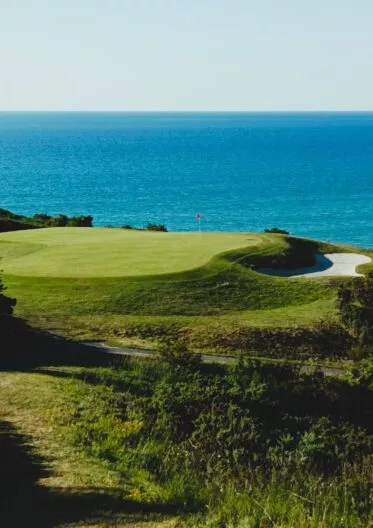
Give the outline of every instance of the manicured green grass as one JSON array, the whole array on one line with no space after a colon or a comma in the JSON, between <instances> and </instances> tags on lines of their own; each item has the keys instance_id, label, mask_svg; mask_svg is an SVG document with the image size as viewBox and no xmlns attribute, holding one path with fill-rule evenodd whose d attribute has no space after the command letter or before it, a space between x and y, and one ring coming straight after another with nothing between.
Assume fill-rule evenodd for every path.
<instances>
[{"instance_id":1,"label":"manicured green grass","mask_svg":"<svg viewBox=\"0 0 373 528\"><path fill-rule=\"evenodd\" d=\"M101 277L136 276L172 273L195 268L204 264L217 254L233 249L259 244L267 239L263 236L241 233L171 233L136 231L116 229L60 228L21 231L0 234L0 251L3 257L2 266L5 271L16 275L46 277Z\"/></svg>"},{"instance_id":2,"label":"manicured green grass","mask_svg":"<svg viewBox=\"0 0 373 528\"><path fill-rule=\"evenodd\" d=\"M308 240L270 234L220 233L176 233L136 232L117 229L55 228L0 234L0 254L3 258L1 265L5 272L4 278L9 294L17 299L16 314L32 321L35 325L60 331L74 337L109 339L122 334L127 325L136 326L135 322L149 326L157 324L187 328L200 336L218 328L220 332L250 326L267 327L311 326L320 319L335 318L335 290L338 280L324 280L290 279L264 275L254 271L258 267L290 267L310 263L316 251L337 251L342 249Z\"/></svg>"}]
</instances>

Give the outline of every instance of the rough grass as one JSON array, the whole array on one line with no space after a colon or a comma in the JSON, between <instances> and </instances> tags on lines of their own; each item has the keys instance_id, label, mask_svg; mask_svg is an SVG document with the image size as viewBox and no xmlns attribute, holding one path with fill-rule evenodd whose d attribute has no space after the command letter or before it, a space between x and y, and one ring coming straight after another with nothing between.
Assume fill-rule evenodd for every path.
<instances>
[{"instance_id":1,"label":"rough grass","mask_svg":"<svg viewBox=\"0 0 373 528\"><path fill-rule=\"evenodd\" d=\"M69 396L73 386L80 387L82 396L84 392L83 384L73 380L75 369L67 368L62 371L53 369L45 370L41 373L0 372L0 458L4 482L0 483L0 525L5 526L37 526L43 528L52 526L77 527L97 527L115 526L119 528L172 528L181 527L172 513L168 514L161 506L151 505L138 498L127 480L106 461L88 455L68 442L60 418L73 410Z\"/></svg>"},{"instance_id":2,"label":"rough grass","mask_svg":"<svg viewBox=\"0 0 373 528\"><path fill-rule=\"evenodd\" d=\"M143 348L157 348L162 341L158 334L171 337L175 340L176 335L180 334L181 339L187 338L188 345L192 350L208 352L218 351L214 343L216 334L252 327L259 328L286 328L310 327L320 321L327 320L331 321L336 320L334 298L316 301L307 305L293 306L270 310L251 310L219 316L149 316L139 315L101 314L71 315L67 314L62 318L59 313L45 313L42 317L31 312L18 309L34 326L41 326L74 339L86 341L97 339L121 346L133 346Z\"/></svg>"},{"instance_id":3,"label":"rough grass","mask_svg":"<svg viewBox=\"0 0 373 528\"><path fill-rule=\"evenodd\" d=\"M200 489L188 489L188 475L161 478L161 485L152 475L152 470L138 463L145 457L151 461L157 457L157 444L149 441L136 446L139 422L133 419L123 422L120 413L122 396L129 390L133 395L133 403L141 405L142 396L151 392L164 375L164 367L148 362L129 362L116 369L101 367L42 367L32 372L0 372L0 419L7 427L0 427L0 440L5 438L0 456L11 455L14 471L6 466L9 472L7 486L14 485L14 502L2 510L1 518L5 526L17 525L13 521L20 519L19 526L109 526L141 528L211 527L238 528L277 527L288 528L364 528L370 525L366 514L358 514L366 508L367 489L371 478L371 464L357 466L353 482L348 476L325 478L309 474L274 472L270 479L259 471L251 475L244 486L238 486L229 477L203 490L203 502L199 504L200 514L184 515L176 519L172 505L175 498L181 496L188 505L190 490L199 497ZM23 486L19 485L19 475L23 477ZM127 456L128 464L121 463Z\"/></svg>"}]
</instances>

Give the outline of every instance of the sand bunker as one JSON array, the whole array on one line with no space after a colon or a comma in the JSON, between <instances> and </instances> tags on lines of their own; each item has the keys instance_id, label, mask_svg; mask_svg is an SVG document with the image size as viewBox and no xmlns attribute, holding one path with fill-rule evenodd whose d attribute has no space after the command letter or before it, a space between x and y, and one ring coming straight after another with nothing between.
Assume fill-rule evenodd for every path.
<instances>
[{"instance_id":1,"label":"sand bunker","mask_svg":"<svg viewBox=\"0 0 373 528\"><path fill-rule=\"evenodd\" d=\"M257 270L258 272L270 275L285 277L305 277L310 278L323 277L350 276L352 277L363 276L355 271L357 266L371 262L371 258L364 255L352 253L333 253L331 254L315 254L316 260L315 266L290 270L261 269Z\"/></svg>"}]
</instances>

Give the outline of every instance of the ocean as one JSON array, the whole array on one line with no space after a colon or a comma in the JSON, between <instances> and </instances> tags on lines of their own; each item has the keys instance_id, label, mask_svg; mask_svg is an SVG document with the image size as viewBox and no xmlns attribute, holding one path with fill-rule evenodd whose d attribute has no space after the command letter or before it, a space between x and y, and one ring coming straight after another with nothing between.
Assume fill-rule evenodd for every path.
<instances>
[{"instance_id":1,"label":"ocean","mask_svg":"<svg viewBox=\"0 0 373 528\"><path fill-rule=\"evenodd\" d=\"M296 235L373 247L373 113L55 113L0 113L0 207L22 214L47 213L92 214L96 226L131 224L140 227L149 222L165 224L172 231L198 230L196 214L202 214L201 227L207 231L259 231L274 226L285 229Z\"/></svg>"}]
</instances>

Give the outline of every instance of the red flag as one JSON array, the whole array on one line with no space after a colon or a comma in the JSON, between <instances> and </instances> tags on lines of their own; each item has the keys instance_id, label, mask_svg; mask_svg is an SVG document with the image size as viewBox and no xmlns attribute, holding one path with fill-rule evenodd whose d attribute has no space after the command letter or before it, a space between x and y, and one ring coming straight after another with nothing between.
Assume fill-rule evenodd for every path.
<instances>
[{"instance_id":1,"label":"red flag","mask_svg":"<svg viewBox=\"0 0 373 528\"><path fill-rule=\"evenodd\" d=\"M197 220L201 219L201 214L199 213L196 214L196 218Z\"/></svg>"}]
</instances>

